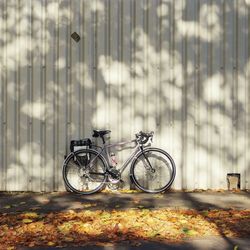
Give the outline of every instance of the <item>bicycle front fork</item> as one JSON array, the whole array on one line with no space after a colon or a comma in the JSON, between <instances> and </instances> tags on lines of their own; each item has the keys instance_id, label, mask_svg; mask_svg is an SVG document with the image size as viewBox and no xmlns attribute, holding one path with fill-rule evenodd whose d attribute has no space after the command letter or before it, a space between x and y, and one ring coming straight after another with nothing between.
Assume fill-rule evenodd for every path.
<instances>
[{"instance_id":1,"label":"bicycle front fork","mask_svg":"<svg viewBox=\"0 0 250 250\"><path fill-rule=\"evenodd\" d=\"M143 147L140 148L145 159L147 164L146 164L145 168L151 172L151 173L155 173L155 170L152 166L149 160L145 154L143 150Z\"/></svg>"}]
</instances>

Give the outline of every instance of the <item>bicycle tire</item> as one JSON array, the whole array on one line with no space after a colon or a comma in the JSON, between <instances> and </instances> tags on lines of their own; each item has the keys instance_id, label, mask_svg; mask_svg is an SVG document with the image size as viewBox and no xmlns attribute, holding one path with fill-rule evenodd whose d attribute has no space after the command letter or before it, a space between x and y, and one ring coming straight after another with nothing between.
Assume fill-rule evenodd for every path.
<instances>
[{"instance_id":1,"label":"bicycle tire","mask_svg":"<svg viewBox=\"0 0 250 250\"><path fill-rule=\"evenodd\" d=\"M66 187L71 191L75 193L84 195L87 194L92 194L97 192L103 187L106 182L107 178L106 170L107 168L107 164L105 159L102 155L98 155L99 153L98 151L91 149L82 149L68 155L63 164L63 170L62 168L63 177ZM76 172L69 177L70 166L75 171ZM83 183L83 179L85 179L85 183ZM93 179L88 181L87 179ZM84 185L86 187L84 190ZM96 185L93 184L96 182Z\"/></svg>"},{"instance_id":2,"label":"bicycle tire","mask_svg":"<svg viewBox=\"0 0 250 250\"><path fill-rule=\"evenodd\" d=\"M168 189L174 181L176 173L176 167L174 161L170 155L165 151L161 149L157 148L147 148L137 154L131 165L130 174L133 181L136 187L145 192L152 193L159 193L164 191ZM151 171L150 164L155 170L155 172Z\"/></svg>"}]
</instances>

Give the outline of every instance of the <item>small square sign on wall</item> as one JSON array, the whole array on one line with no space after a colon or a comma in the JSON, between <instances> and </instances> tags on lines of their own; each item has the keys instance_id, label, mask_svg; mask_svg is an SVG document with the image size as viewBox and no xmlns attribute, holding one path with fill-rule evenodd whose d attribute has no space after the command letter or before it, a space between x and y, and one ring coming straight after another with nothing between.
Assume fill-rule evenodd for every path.
<instances>
[{"instance_id":1,"label":"small square sign on wall","mask_svg":"<svg viewBox=\"0 0 250 250\"><path fill-rule=\"evenodd\" d=\"M71 37L75 42L79 42L80 41L80 37L77 32L73 32L71 35Z\"/></svg>"},{"instance_id":2,"label":"small square sign on wall","mask_svg":"<svg viewBox=\"0 0 250 250\"><path fill-rule=\"evenodd\" d=\"M240 188L240 174L238 173L229 173L227 174L228 190L239 190Z\"/></svg>"}]
</instances>

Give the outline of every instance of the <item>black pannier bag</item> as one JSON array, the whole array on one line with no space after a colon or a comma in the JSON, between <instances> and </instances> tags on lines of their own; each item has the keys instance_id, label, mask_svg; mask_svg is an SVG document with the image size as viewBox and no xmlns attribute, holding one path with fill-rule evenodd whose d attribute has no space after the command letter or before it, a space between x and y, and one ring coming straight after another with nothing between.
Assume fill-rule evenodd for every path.
<instances>
[{"instance_id":1,"label":"black pannier bag","mask_svg":"<svg viewBox=\"0 0 250 250\"><path fill-rule=\"evenodd\" d=\"M91 148L92 144L91 140L88 138L84 138L86 139L76 140L71 140L70 145L70 151L73 152L77 150L77 149L74 148ZM90 157L87 153L81 155L77 155L74 160L77 165L85 166L89 163Z\"/></svg>"},{"instance_id":2,"label":"black pannier bag","mask_svg":"<svg viewBox=\"0 0 250 250\"><path fill-rule=\"evenodd\" d=\"M75 151L74 148L75 147L79 147L83 146L81 147L91 148L92 144L91 140L88 138L84 138L86 139L76 140L71 140L70 145L70 150L71 152Z\"/></svg>"}]
</instances>

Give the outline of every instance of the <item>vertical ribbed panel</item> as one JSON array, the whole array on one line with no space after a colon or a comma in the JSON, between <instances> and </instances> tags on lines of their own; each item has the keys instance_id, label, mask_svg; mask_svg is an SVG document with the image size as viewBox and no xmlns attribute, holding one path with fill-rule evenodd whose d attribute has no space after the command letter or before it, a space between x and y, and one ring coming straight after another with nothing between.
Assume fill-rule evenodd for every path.
<instances>
[{"instance_id":1,"label":"vertical ribbed panel","mask_svg":"<svg viewBox=\"0 0 250 250\"><path fill-rule=\"evenodd\" d=\"M90 1L50 0L5 0L0 2L0 122L0 190L8 190L51 191L64 189L61 173L61 165L65 155L69 150L69 143L71 139L90 137L93 128L107 128L112 130L112 141L124 139L132 139L135 133L141 130L155 131L155 145L163 148L174 157L177 167L177 175L173 186L177 189L217 188L227 188L226 173L241 173L241 187L249 189L250 165L249 147L250 125L249 63L250 39L249 13L250 5L249 1L243 0L97 0ZM70 36L73 32L77 32L81 38L77 44ZM117 155L120 162L128 155L125 151ZM129 181L125 171L124 180Z\"/></svg>"}]
</instances>

